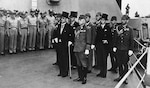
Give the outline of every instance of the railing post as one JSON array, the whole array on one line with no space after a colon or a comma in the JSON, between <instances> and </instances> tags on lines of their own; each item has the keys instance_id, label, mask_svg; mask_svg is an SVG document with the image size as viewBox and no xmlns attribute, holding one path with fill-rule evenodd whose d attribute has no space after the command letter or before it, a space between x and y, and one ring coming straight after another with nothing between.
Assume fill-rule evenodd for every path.
<instances>
[{"instance_id":1,"label":"railing post","mask_svg":"<svg viewBox=\"0 0 150 88\"><path fill-rule=\"evenodd\" d=\"M150 75L150 47L148 47L147 60L147 75ZM150 87L146 86L146 88L150 88Z\"/></svg>"}]
</instances>

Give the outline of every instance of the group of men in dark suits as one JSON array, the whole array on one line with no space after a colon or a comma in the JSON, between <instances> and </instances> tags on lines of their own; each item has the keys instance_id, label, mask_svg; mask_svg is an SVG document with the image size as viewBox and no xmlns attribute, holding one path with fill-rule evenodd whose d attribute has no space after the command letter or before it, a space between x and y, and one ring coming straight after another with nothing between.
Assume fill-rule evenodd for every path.
<instances>
[{"instance_id":1,"label":"group of men in dark suits","mask_svg":"<svg viewBox=\"0 0 150 88\"><path fill-rule=\"evenodd\" d=\"M107 23L108 19L108 15L104 13L102 15L99 11L96 15L96 20L93 24L90 20L91 16L90 13L88 13L84 15L80 15L78 19L78 22L74 20L77 18L77 12L71 10L70 17L68 12L62 12L60 20L60 22L57 27L54 33L54 39L53 39L56 45L57 57L57 61L60 71L61 72L57 75L59 76L66 77L68 76L69 64L68 46L71 46L70 51L71 55L71 59L73 68L77 67L78 74L78 78L73 80L76 81L80 81L83 83L81 84L86 84L87 73L91 73L93 65L93 54L95 57L95 67L99 69L101 73L97 74L97 76L98 77L106 78L107 74L107 58L110 54L112 66L108 71L110 71L114 73L117 73L117 68L119 68L119 78L118 78L113 81L120 81L124 75L125 75L128 70L128 64L129 58L133 53L133 36L132 29L127 24L129 20L129 18L127 15L123 15L120 24L117 24L117 17L113 16L110 23ZM126 81L123 83L127 83Z\"/></svg>"}]
</instances>

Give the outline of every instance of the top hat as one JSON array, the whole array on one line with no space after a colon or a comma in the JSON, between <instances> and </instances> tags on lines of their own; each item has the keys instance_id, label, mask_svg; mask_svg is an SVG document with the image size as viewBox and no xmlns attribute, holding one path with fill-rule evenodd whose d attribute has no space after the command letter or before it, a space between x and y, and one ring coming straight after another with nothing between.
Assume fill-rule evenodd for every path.
<instances>
[{"instance_id":1,"label":"top hat","mask_svg":"<svg viewBox=\"0 0 150 88\"><path fill-rule=\"evenodd\" d=\"M85 16L86 17L92 18L91 17L90 13L86 13Z\"/></svg>"},{"instance_id":2,"label":"top hat","mask_svg":"<svg viewBox=\"0 0 150 88\"><path fill-rule=\"evenodd\" d=\"M116 16L112 16L111 21L115 20L116 21L117 21L117 17Z\"/></svg>"},{"instance_id":3,"label":"top hat","mask_svg":"<svg viewBox=\"0 0 150 88\"><path fill-rule=\"evenodd\" d=\"M80 14L79 19L85 19L85 15L81 15Z\"/></svg>"},{"instance_id":4,"label":"top hat","mask_svg":"<svg viewBox=\"0 0 150 88\"><path fill-rule=\"evenodd\" d=\"M127 15L123 15L121 19L124 20L129 20L131 18Z\"/></svg>"},{"instance_id":5,"label":"top hat","mask_svg":"<svg viewBox=\"0 0 150 88\"><path fill-rule=\"evenodd\" d=\"M51 9L49 9L48 11L49 13L53 13L55 12Z\"/></svg>"},{"instance_id":6,"label":"top hat","mask_svg":"<svg viewBox=\"0 0 150 88\"><path fill-rule=\"evenodd\" d=\"M74 11L71 11L70 16L70 17L74 17L77 18L77 15L78 13Z\"/></svg>"},{"instance_id":7,"label":"top hat","mask_svg":"<svg viewBox=\"0 0 150 88\"><path fill-rule=\"evenodd\" d=\"M97 12L96 15L97 17L98 15L101 16L101 12Z\"/></svg>"},{"instance_id":8,"label":"top hat","mask_svg":"<svg viewBox=\"0 0 150 88\"><path fill-rule=\"evenodd\" d=\"M57 17L61 17L61 13L55 13L54 16Z\"/></svg>"},{"instance_id":9,"label":"top hat","mask_svg":"<svg viewBox=\"0 0 150 88\"><path fill-rule=\"evenodd\" d=\"M103 13L102 15L102 19L103 18L106 20L108 20L108 14Z\"/></svg>"},{"instance_id":10,"label":"top hat","mask_svg":"<svg viewBox=\"0 0 150 88\"><path fill-rule=\"evenodd\" d=\"M69 14L68 12L64 12L63 10L62 15L62 17L68 18Z\"/></svg>"}]
</instances>

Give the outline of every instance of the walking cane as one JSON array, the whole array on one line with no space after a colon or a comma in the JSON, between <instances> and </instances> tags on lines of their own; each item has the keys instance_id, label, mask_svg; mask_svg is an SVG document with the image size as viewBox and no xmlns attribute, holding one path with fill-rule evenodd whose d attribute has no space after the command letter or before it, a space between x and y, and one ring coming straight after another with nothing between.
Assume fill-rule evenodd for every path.
<instances>
[{"instance_id":1,"label":"walking cane","mask_svg":"<svg viewBox=\"0 0 150 88\"><path fill-rule=\"evenodd\" d=\"M70 80L72 78L71 67L71 59L70 48L70 44L68 47L69 59L69 72Z\"/></svg>"}]
</instances>

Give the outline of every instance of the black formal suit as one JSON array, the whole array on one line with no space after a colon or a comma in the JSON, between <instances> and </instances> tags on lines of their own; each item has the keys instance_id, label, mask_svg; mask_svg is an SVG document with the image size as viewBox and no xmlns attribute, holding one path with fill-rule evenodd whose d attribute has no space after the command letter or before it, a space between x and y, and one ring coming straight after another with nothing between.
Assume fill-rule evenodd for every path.
<instances>
[{"instance_id":1,"label":"black formal suit","mask_svg":"<svg viewBox=\"0 0 150 88\"><path fill-rule=\"evenodd\" d=\"M62 24L59 24L57 29L55 33L55 38L58 38L57 48L58 54L58 63L60 71L60 75L63 76L67 76L68 75L69 63L68 48L68 41L69 41L73 40L71 39L73 35L74 35L72 30L71 29L70 25L66 23L65 23L63 28L62 28ZM63 29L61 33L61 28Z\"/></svg>"},{"instance_id":2,"label":"black formal suit","mask_svg":"<svg viewBox=\"0 0 150 88\"><path fill-rule=\"evenodd\" d=\"M129 50L133 50L133 31L131 27L127 26L124 27L123 25L119 25L117 28L116 32L117 30L117 32L115 36L115 40L114 47L118 48L117 49L116 54L117 61L119 68L119 73L120 77L122 77L127 73L128 69L128 64L127 64L129 60L128 50L129 52ZM120 31L122 30L123 32L121 33Z\"/></svg>"},{"instance_id":3,"label":"black formal suit","mask_svg":"<svg viewBox=\"0 0 150 88\"><path fill-rule=\"evenodd\" d=\"M75 36L74 32L72 36L71 35L71 40L73 44L70 46L71 60L71 65L73 66L77 66L77 61L75 55L73 51L74 47L74 42ZM72 31L75 32L75 30L79 25L79 23L75 21L76 22L74 22L70 24L71 28Z\"/></svg>"},{"instance_id":4,"label":"black formal suit","mask_svg":"<svg viewBox=\"0 0 150 88\"><path fill-rule=\"evenodd\" d=\"M109 24L105 24L105 25L103 28L102 25L97 27L97 31L96 35L97 33L95 41L96 49L97 61L98 63L96 64L100 67L97 67L101 69L100 70L101 72L96 76L104 77L105 79L107 72L107 57L110 51L110 43L112 39L111 30Z\"/></svg>"}]
</instances>

